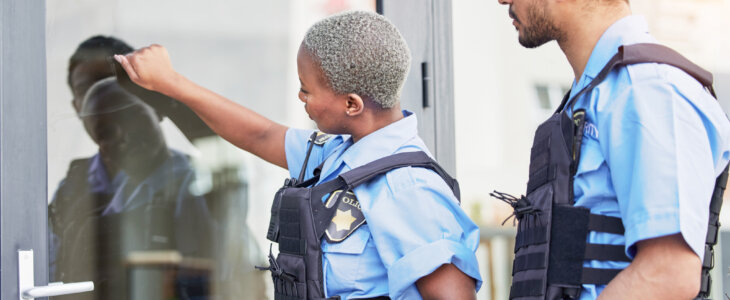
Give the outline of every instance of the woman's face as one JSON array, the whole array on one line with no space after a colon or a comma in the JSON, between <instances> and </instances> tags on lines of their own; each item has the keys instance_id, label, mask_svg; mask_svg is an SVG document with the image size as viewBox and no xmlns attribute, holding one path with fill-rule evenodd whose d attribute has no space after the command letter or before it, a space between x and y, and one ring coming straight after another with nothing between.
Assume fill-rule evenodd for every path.
<instances>
[{"instance_id":1,"label":"woman's face","mask_svg":"<svg viewBox=\"0 0 730 300\"><path fill-rule=\"evenodd\" d=\"M320 130L327 133L336 134L349 134L345 125L346 117L346 103L347 95L337 95L329 86L326 81L326 77L319 64L311 54L301 45L297 57L297 61L298 73L301 86L298 96L301 101L305 104L305 110L309 116L317 125Z\"/></svg>"}]
</instances>

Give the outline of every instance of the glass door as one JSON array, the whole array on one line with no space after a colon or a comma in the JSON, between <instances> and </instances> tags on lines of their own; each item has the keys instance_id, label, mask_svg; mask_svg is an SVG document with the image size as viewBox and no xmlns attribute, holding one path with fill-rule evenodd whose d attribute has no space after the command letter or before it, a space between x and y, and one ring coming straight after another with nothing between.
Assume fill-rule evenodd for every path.
<instances>
[{"instance_id":1,"label":"glass door","mask_svg":"<svg viewBox=\"0 0 730 300\"><path fill-rule=\"evenodd\" d=\"M278 122L292 126L313 128L297 98L296 52L304 32L313 22L330 14L349 9L375 10L375 1L245 1L223 0L205 1L79 0L47 2L46 26L47 32L46 44L48 95L48 169L49 281L74 282L92 280L96 286L93 292L57 297L52 299L266 299L270 284L269 274L253 267L266 265L269 243L265 237L273 194L286 176L286 172L234 147L210 131L193 112L174 100L136 87L123 76L115 77L114 67L108 59L112 54L125 53L154 43L166 46L176 70L190 79Z\"/></svg>"},{"instance_id":2,"label":"glass door","mask_svg":"<svg viewBox=\"0 0 730 300\"><path fill-rule=\"evenodd\" d=\"M351 9L378 11L389 17L401 30L416 57L403 96L404 107L420 115L421 134L441 160L453 160L453 155L440 150L437 131L453 131L453 125L435 126L438 103L451 104L450 89L441 90L425 77L440 70L434 60L433 26L444 17L433 11L449 3L360 0L184 1L103 0L21 1L0 1L0 65L0 222L2 258L1 299L20 299L19 277L32 278L31 286L91 281L95 290L50 299L252 299L272 298L269 274L255 270L254 265L265 265L270 243L265 238L272 196L288 173L239 150L210 132L189 109L162 95L146 92L115 75L114 67L107 58L112 54L123 53L154 43L166 46L176 69L185 76L276 121L293 127L314 128L297 100L298 83L295 60L301 38L312 23L328 15ZM22 276L15 275L21 260L34 262ZM409 26L409 19L422 20L423 26ZM418 13L405 13L417 3ZM449 71L441 82L451 83ZM445 56L445 66L450 68L450 56ZM450 44L450 24L446 36Z\"/></svg>"}]
</instances>

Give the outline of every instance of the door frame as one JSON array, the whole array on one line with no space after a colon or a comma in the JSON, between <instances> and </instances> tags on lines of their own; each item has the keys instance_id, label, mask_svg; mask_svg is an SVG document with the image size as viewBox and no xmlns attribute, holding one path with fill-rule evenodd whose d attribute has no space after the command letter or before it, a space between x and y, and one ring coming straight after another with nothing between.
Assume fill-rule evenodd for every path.
<instances>
[{"instance_id":1,"label":"door frame","mask_svg":"<svg viewBox=\"0 0 730 300\"><path fill-rule=\"evenodd\" d=\"M46 285L48 280L47 213L47 186L46 89L45 16L45 0L0 0L0 237L0 299L18 299L18 250L34 250L34 281L36 285Z\"/></svg>"},{"instance_id":2,"label":"door frame","mask_svg":"<svg viewBox=\"0 0 730 300\"><path fill-rule=\"evenodd\" d=\"M453 63L452 0L376 0L376 11L385 16L394 23L409 44L412 57L410 72L402 91L401 102L404 109L412 110L419 118L419 134L444 169L452 175L456 175L455 142L455 125ZM422 26L420 22L425 22L427 26ZM423 81L423 76L430 79ZM423 12L426 16L419 16ZM428 102L427 106L422 104Z\"/></svg>"}]
</instances>

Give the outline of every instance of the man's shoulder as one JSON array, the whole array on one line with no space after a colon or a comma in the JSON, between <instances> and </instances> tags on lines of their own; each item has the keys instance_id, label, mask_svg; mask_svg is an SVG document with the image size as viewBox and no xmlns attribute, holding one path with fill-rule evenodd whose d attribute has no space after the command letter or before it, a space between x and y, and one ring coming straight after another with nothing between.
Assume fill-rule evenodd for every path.
<instances>
[{"instance_id":1,"label":"man's shoulder","mask_svg":"<svg viewBox=\"0 0 730 300\"><path fill-rule=\"evenodd\" d=\"M717 101L694 77L680 69L671 65L658 63L639 63L619 67L592 91L590 107L598 114L630 109L654 108L666 105L672 105L677 101L683 102L687 101L694 106L698 106L701 111L717 109Z\"/></svg>"},{"instance_id":2,"label":"man's shoulder","mask_svg":"<svg viewBox=\"0 0 730 300\"><path fill-rule=\"evenodd\" d=\"M678 67L672 65L660 63L639 63L625 66L625 74L619 74L618 79L625 81L628 84L635 88L650 88L653 86L657 86L673 87L667 91L690 97L712 97L704 89L701 83L691 75Z\"/></svg>"},{"instance_id":3,"label":"man's shoulder","mask_svg":"<svg viewBox=\"0 0 730 300\"><path fill-rule=\"evenodd\" d=\"M91 163L95 156L91 156L91 157L75 159L70 162L65 178L59 183L58 191L68 192L70 191L64 191L68 189L75 190L81 188L81 186L86 184L88 179L89 170Z\"/></svg>"}]
</instances>

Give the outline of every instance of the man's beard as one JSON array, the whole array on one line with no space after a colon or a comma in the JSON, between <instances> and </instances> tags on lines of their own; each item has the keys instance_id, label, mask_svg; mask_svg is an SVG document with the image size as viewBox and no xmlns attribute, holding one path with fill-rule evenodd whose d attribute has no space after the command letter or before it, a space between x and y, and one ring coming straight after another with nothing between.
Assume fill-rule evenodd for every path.
<instances>
[{"instance_id":1,"label":"man's beard","mask_svg":"<svg viewBox=\"0 0 730 300\"><path fill-rule=\"evenodd\" d=\"M531 26L524 26L518 19L518 21L521 26L518 40L521 45L527 48L535 48L553 40L560 40L562 33L549 18L544 8L538 8L534 3L529 8L527 12L527 19L530 20Z\"/></svg>"}]
</instances>

